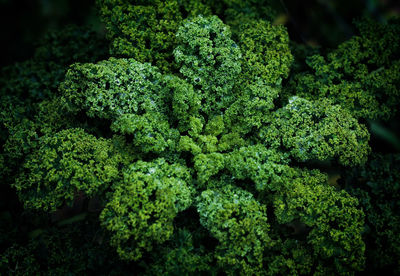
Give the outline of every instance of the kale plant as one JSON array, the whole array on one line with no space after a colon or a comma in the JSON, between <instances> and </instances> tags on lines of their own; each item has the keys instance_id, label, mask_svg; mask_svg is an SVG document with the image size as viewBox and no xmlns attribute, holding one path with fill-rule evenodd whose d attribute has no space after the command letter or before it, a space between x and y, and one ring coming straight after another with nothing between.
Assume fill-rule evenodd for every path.
<instances>
[{"instance_id":1,"label":"kale plant","mask_svg":"<svg viewBox=\"0 0 400 276\"><path fill-rule=\"evenodd\" d=\"M399 156L371 155L369 119L387 120L396 115L400 97L400 26L398 18L383 24L367 19L356 22L360 33L331 51L306 50L300 45L290 43L287 28L273 23L274 9L265 1L154 0L150 1L97 0L97 8L107 30L107 41L82 28L68 27L64 32L47 36L32 59L3 68L0 84L1 109L0 114L0 180L17 196L23 207L20 217L2 213L0 271L14 275L70 275L94 273L109 275L353 275L366 269L366 263L372 262L374 268L400 272ZM342 181L332 181L332 168L341 171Z\"/></svg>"}]
</instances>

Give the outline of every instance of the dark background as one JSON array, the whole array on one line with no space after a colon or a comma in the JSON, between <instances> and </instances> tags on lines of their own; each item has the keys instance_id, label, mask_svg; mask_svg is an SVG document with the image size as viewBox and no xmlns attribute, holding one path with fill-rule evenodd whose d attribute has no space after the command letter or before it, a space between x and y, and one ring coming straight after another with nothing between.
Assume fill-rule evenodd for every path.
<instances>
[{"instance_id":1,"label":"dark background","mask_svg":"<svg viewBox=\"0 0 400 276\"><path fill-rule=\"evenodd\" d=\"M35 48L36 43L41 40L46 32L53 30L57 30L69 24L84 25L89 25L97 31L101 31L101 24L96 14L95 5L95 0L0 0L0 31L2 38L2 50L0 66L11 64L16 61L22 61L31 57Z\"/></svg>"}]
</instances>

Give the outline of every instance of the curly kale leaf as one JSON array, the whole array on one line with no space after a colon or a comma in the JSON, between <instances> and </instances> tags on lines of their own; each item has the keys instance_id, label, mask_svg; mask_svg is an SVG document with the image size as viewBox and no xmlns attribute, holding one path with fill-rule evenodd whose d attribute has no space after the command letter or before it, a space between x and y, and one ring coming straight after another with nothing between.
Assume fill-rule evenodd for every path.
<instances>
[{"instance_id":1,"label":"curly kale leaf","mask_svg":"<svg viewBox=\"0 0 400 276\"><path fill-rule=\"evenodd\" d=\"M152 162L138 161L130 166L124 173L123 179L119 184L114 185L111 197L105 208L100 215L100 219L104 227L111 232L111 245L116 248L121 259L133 261L141 258L144 252L151 251L155 243L162 243L169 239L173 233L173 221L178 212L185 210L191 205L192 201L191 175L186 167L178 164L169 164L163 159L158 159Z\"/></svg>"},{"instance_id":2,"label":"curly kale leaf","mask_svg":"<svg viewBox=\"0 0 400 276\"><path fill-rule=\"evenodd\" d=\"M118 152L111 140L107 140L102 138L97 138L81 129L67 129L54 134L42 137L39 141L39 148L27 157L20 174L13 185L16 189L20 199L26 208L41 209L47 211L53 211L62 206L63 202L72 203L74 198L80 193L84 193L88 196L92 196L96 194L100 194L104 191L114 182L119 180L120 176L119 169L120 165L129 160Z\"/></svg>"},{"instance_id":3,"label":"curly kale leaf","mask_svg":"<svg viewBox=\"0 0 400 276\"><path fill-rule=\"evenodd\" d=\"M252 194L239 188L229 185L227 185L219 189L212 189L206 190L199 195L197 206L200 217L201 224L210 231L211 235L219 241L215 252L218 264L225 271L230 275L241 274L246 275L262 273L263 267L263 258L267 250L274 243L268 235L269 225L267 221L266 208L254 199Z\"/></svg>"},{"instance_id":4,"label":"curly kale leaf","mask_svg":"<svg viewBox=\"0 0 400 276\"><path fill-rule=\"evenodd\" d=\"M201 110L210 117L213 113L217 113L231 104L234 99L234 95L231 92L236 79L241 71L241 63L240 65L241 52L237 44L231 38L230 28L221 21L218 17L214 16L207 17L199 16L184 21L182 26L178 30L176 35L178 44L174 51L174 56L176 61L180 68L180 72L184 77L187 82L193 85L200 95L202 102Z\"/></svg>"},{"instance_id":5,"label":"curly kale leaf","mask_svg":"<svg viewBox=\"0 0 400 276\"><path fill-rule=\"evenodd\" d=\"M310 228L307 238L307 242L312 246L316 264L318 273L328 273L332 268L331 263L333 260L334 266L334 271L342 275L363 269L365 261L365 244L362 238L362 234L364 229L364 212L360 209L358 200L342 190L337 190L334 187L327 184L327 176L317 170L309 171L297 169L293 171L293 177L291 182L287 184L287 189L283 189L276 194L274 201L274 211L279 223L281 224L299 221Z\"/></svg>"},{"instance_id":6,"label":"curly kale leaf","mask_svg":"<svg viewBox=\"0 0 400 276\"><path fill-rule=\"evenodd\" d=\"M262 128L259 135L262 141L267 145L278 149L283 148L289 151L291 156L300 161L305 161L314 159L321 160L328 160L333 158L337 158L341 164L346 165L361 164L365 162L370 150L368 143L369 139L369 134L366 128L355 119L351 115L347 110L338 105L332 105L330 101L325 99L313 102L298 97L294 97L290 99L288 104L275 112L270 124Z\"/></svg>"},{"instance_id":7,"label":"curly kale leaf","mask_svg":"<svg viewBox=\"0 0 400 276\"><path fill-rule=\"evenodd\" d=\"M263 20L250 20L240 25L240 31L237 37L238 44L242 52L242 56L241 63L242 71L237 80L234 89L237 99L227 110L225 120L230 125L234 124L238 131L246 133L262 126L269 118L269 114L275 106L274 101L278 98L281 91L281 86L282 80L288 77L289 71L293 61L293 57L290 51L288 34L285 26L274 26L268 22Z\"/></svg>"},{"instance_id":8,"label":"curly kale leaf","mask_svg":"<svg viewBox=\"0 0 400 276\"><path fill-rule=\"evenodd\" d=\"M200 103L195 94L192 86L179 78L167 75L163 76L158 69L147 63L143 64L132 59L121 59L111 58L107 60L95 64L74 64L67 73L66 79L61 86L64 101L69 109L74 112L85 111L89 117L96 117L111 120L111 129L116 132L133 135L134 144L144 152L161 152L174 146L174 141L178 140L178 130L171 126L175 126L181 129L187 129L192 117L196 116ZM181 118L182 113L186 116Z\"/></svg>"}]
</instances>

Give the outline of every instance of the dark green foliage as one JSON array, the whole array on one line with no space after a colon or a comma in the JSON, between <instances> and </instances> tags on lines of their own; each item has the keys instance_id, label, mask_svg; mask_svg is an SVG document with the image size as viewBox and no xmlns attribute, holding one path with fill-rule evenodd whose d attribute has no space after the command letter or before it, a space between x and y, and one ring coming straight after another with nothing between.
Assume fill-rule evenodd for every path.
<instances>
[{"instance_id":1,"label":"dark green foliage","mask_svg":"<svg viewBox=\"0 0 400 276\"><path fill-rule=\"evenodd\" d=\"M4 155L1 154L0 157L0 177L4 176L6 173L7 168L5 164Z\"/></svg>"},{"instance_id":2,"label":"dark green foliage","mask_svg":"<svg viewBox=\"0 0 400 276\"><path fill-rule=\"evenodd\" d=\"M260 19L265 20L272 21L276 15L276 11L271 7L272 1L268 0L224 0L222 1L213 1L212 6L216 13L219 17L224 19L224 23L225 22L233 28L235 33L241 25L247 21L258 20Z\"/></svg>"},{"instance_id":3,"label":"dark green foliage","mask_svg":"<svg viewBox=\"0 0 400 276\"><path fill-rule=\"evenodd\" d=\"M31 108L22 106L15 97L9 102L5 101L10 105L4 111L4 118L3 123L9 134L4 144L4 151L9 161L9 162L18 161L26 155L32 152L38 146L38 139L44 135L51 135L62 129L81 125L79 123L74 121L74 119L60 103L58 99L49 100L45 100L37 104L31 106Z\"/></svg>"},{"instance_id":4,"label":"dark green foliage","mask_svg":"<svg viewBox=\"0 0 400 276\"><path fill-rule=\"evenodd\" d=\"M297 175L288 186L287 190L281 189L280 194L274 199L275 213L280 224L296 221L303 223L311 229L307 236L307 241L313 248L313 254L319 257L315 261L318 265L321 274L331 269L329 263L332 262L337 272L342 275L357 270L361 270L364 265L364 254L365 246L361 236L362 234L364 222L364 212L358 208L358 201L354 198L344 191L338 191L333 187L327 185L326 176L317 171L305 172L296 172Z\"/></svg>"},{"instance_id":5,"label":"dark green foliage","mask_svg":"<svg viewBox=\"0 0 400 276\"><path fill-rule=\"evenodd\" d=\"M354 170L348 173L346 183L350 193L354 196L358 198L366 216L366 230L364 234L367 248L366 254L369 267L378 271L386 269L393 270L398 274L400 271L400 244L399 240L400 226L400 156L396 154L388 155L373 155L365 166Z\"/></svg>"},{"instance_id":6,"label":"dark green foliage","mask_svg":"<svg viewBox=\"0 0 400 276\"><path fill-rule=\"evenodd\" d=\"M69 26L57 33L49 33L39 45L31 59L8 66L2 68L0 80L0 122L1 144L3 148L0 152L8 167L0 170L6 171L9 178L12 171L17 170L25 155L29 154L37 145L37 139L46 133L53 133L67 127L77 127L81 125L70 117L59 103L57 88L60 83L64 78L67 68L71 63L79 61L86 62L92 62L104 57L106 53L105 41L87 29L74 26Z\"/></svg>"},{"instance_id":7,"label":"dark green foliage","mask_svg":"<svg viewBox=\"0 0 400 276\"><path fill-rule=\"evenodd\" d=\"M89 216L87 219L89 223L79 221L71 225L67 225L60 227L52 226L45 230L40 228L35 230L38 234L30 237L26 242L19 244L14 244L6 249L2 255L0 261L0 272L6 275L73 275L97 273L99 275L120 275L129 273L129 269L115 256L111 254L112 250L108 245L107 240L108 238L103 231L99 231L98 224L95 218Z\"/></svg>"},{"instance_id":8,"label":"dark green foliage","mask_svg":"<svg viewBox=\"0 0 400 276\"><path fill-rule=\"evenodd\" d=\"M292 93L309 99L316 99L328 97L336 104L340 104L347 109L356 117L372 119L379 118L388 119L396 111L400 96L399 88L400 78L400 50L400 27L399 20L394 20L388 24L380 24L369 19L357 23L360 34L343 43L336 49L324 56L320 55L309 56L306 61L310 71L295 75L291 84Z\"/></svg>"},{"instance_id":9,"label":"dark green foliage","mask_svg":"<svg viewBox=\"0 0 400 276\"><path fill-rule=\"evenodd\" d=\"M105 190L110 184L119 179L119 165L126 161L123 156L118 153L110 140L100 139L86 133L81 129L67 129L51 135L45 136L40 139L40 147L31 154L27 156L21 172L13 185L16 189L20 199L26 208L40 209L53 211L60 207L64 202L71 203L75 196L81 193L92 196Z\"/></svg>"},{"instance_id":10,"label":"dark green foliage","mask_svg":"<svg viewBox=\"0 0 400 276\"><path fill-rule=\"evenodd\" d=\"M59 84L64 78L67 67L74 62L93 62L104 57L106 53L105 45L105 41L99 38L92 32L84 28L79 28L72 25L57 33L49 33L36 50L32 59L3 68L0 80L0 96L6 94L20 97L25 100L38 101L48 98L57 93L57 88Z\"/></svg>"},{"instance_id":11,"label":"dark green foliage","mask_svg":"<svg viewBox=\"0 0 400 276\"><path fill-rule=\"evenodd\" d=\"M2 254L0 261L0 271L4 273L15 275L38 275L40 272L40 266L37 262L34 255L32 254L32 250L34 250L34 245L30 244L27 247L16 244L5 250Z\"/></svg>"},{"instance_id":12,"label":"dark green foliage","mask_svg":"<svg viewBox=\"0 0 400 276\"><path fill-rule=\"evenodd\" d=\"M269 254L266 259L268 265L266 269L266 275L310 275L314 265L314 259L312 251L306 243L307 242L297 239L286 238L288 239L277 241L269 251ZM301 229L303 229L302 225L298 223L294 223L293 225L298 226L300 225ZM318 273L314 273L314 274L318 275Z\"/></svg>"},{"instance_id":13,"label":"dark green foliage","mask_svg":"<svg viewBox=\"0 0 400 276\"><path fill-rule=\"evenodd\" d=\"M202 275L212 275L216 274L216 269L210 265L214 259L213 254L209 252L207 253L202 244L199 248L195 245L196 233L192 234L188 229L177 229L171 239L163 245L159 251L156 248L152 253L154 262L149 263L146 271L146 275L174 275L172 276L201 274Z\"/></svg>"},{"instance_id":14,"label":"dark green foliage","mask_svg":"<svg viewBox=\"0 0 400 276\"><path fill-rule=\"evenodd\" d=\"M308 66L306 62L306 58L309 56L320 54L320 47L308 45L297 43L294 41L290 41L289 44L291 52L292 53L294 57L294 61L291 68L291 73L294 74L306 71L308 68Z\"/></svg>"}]
</instances>

